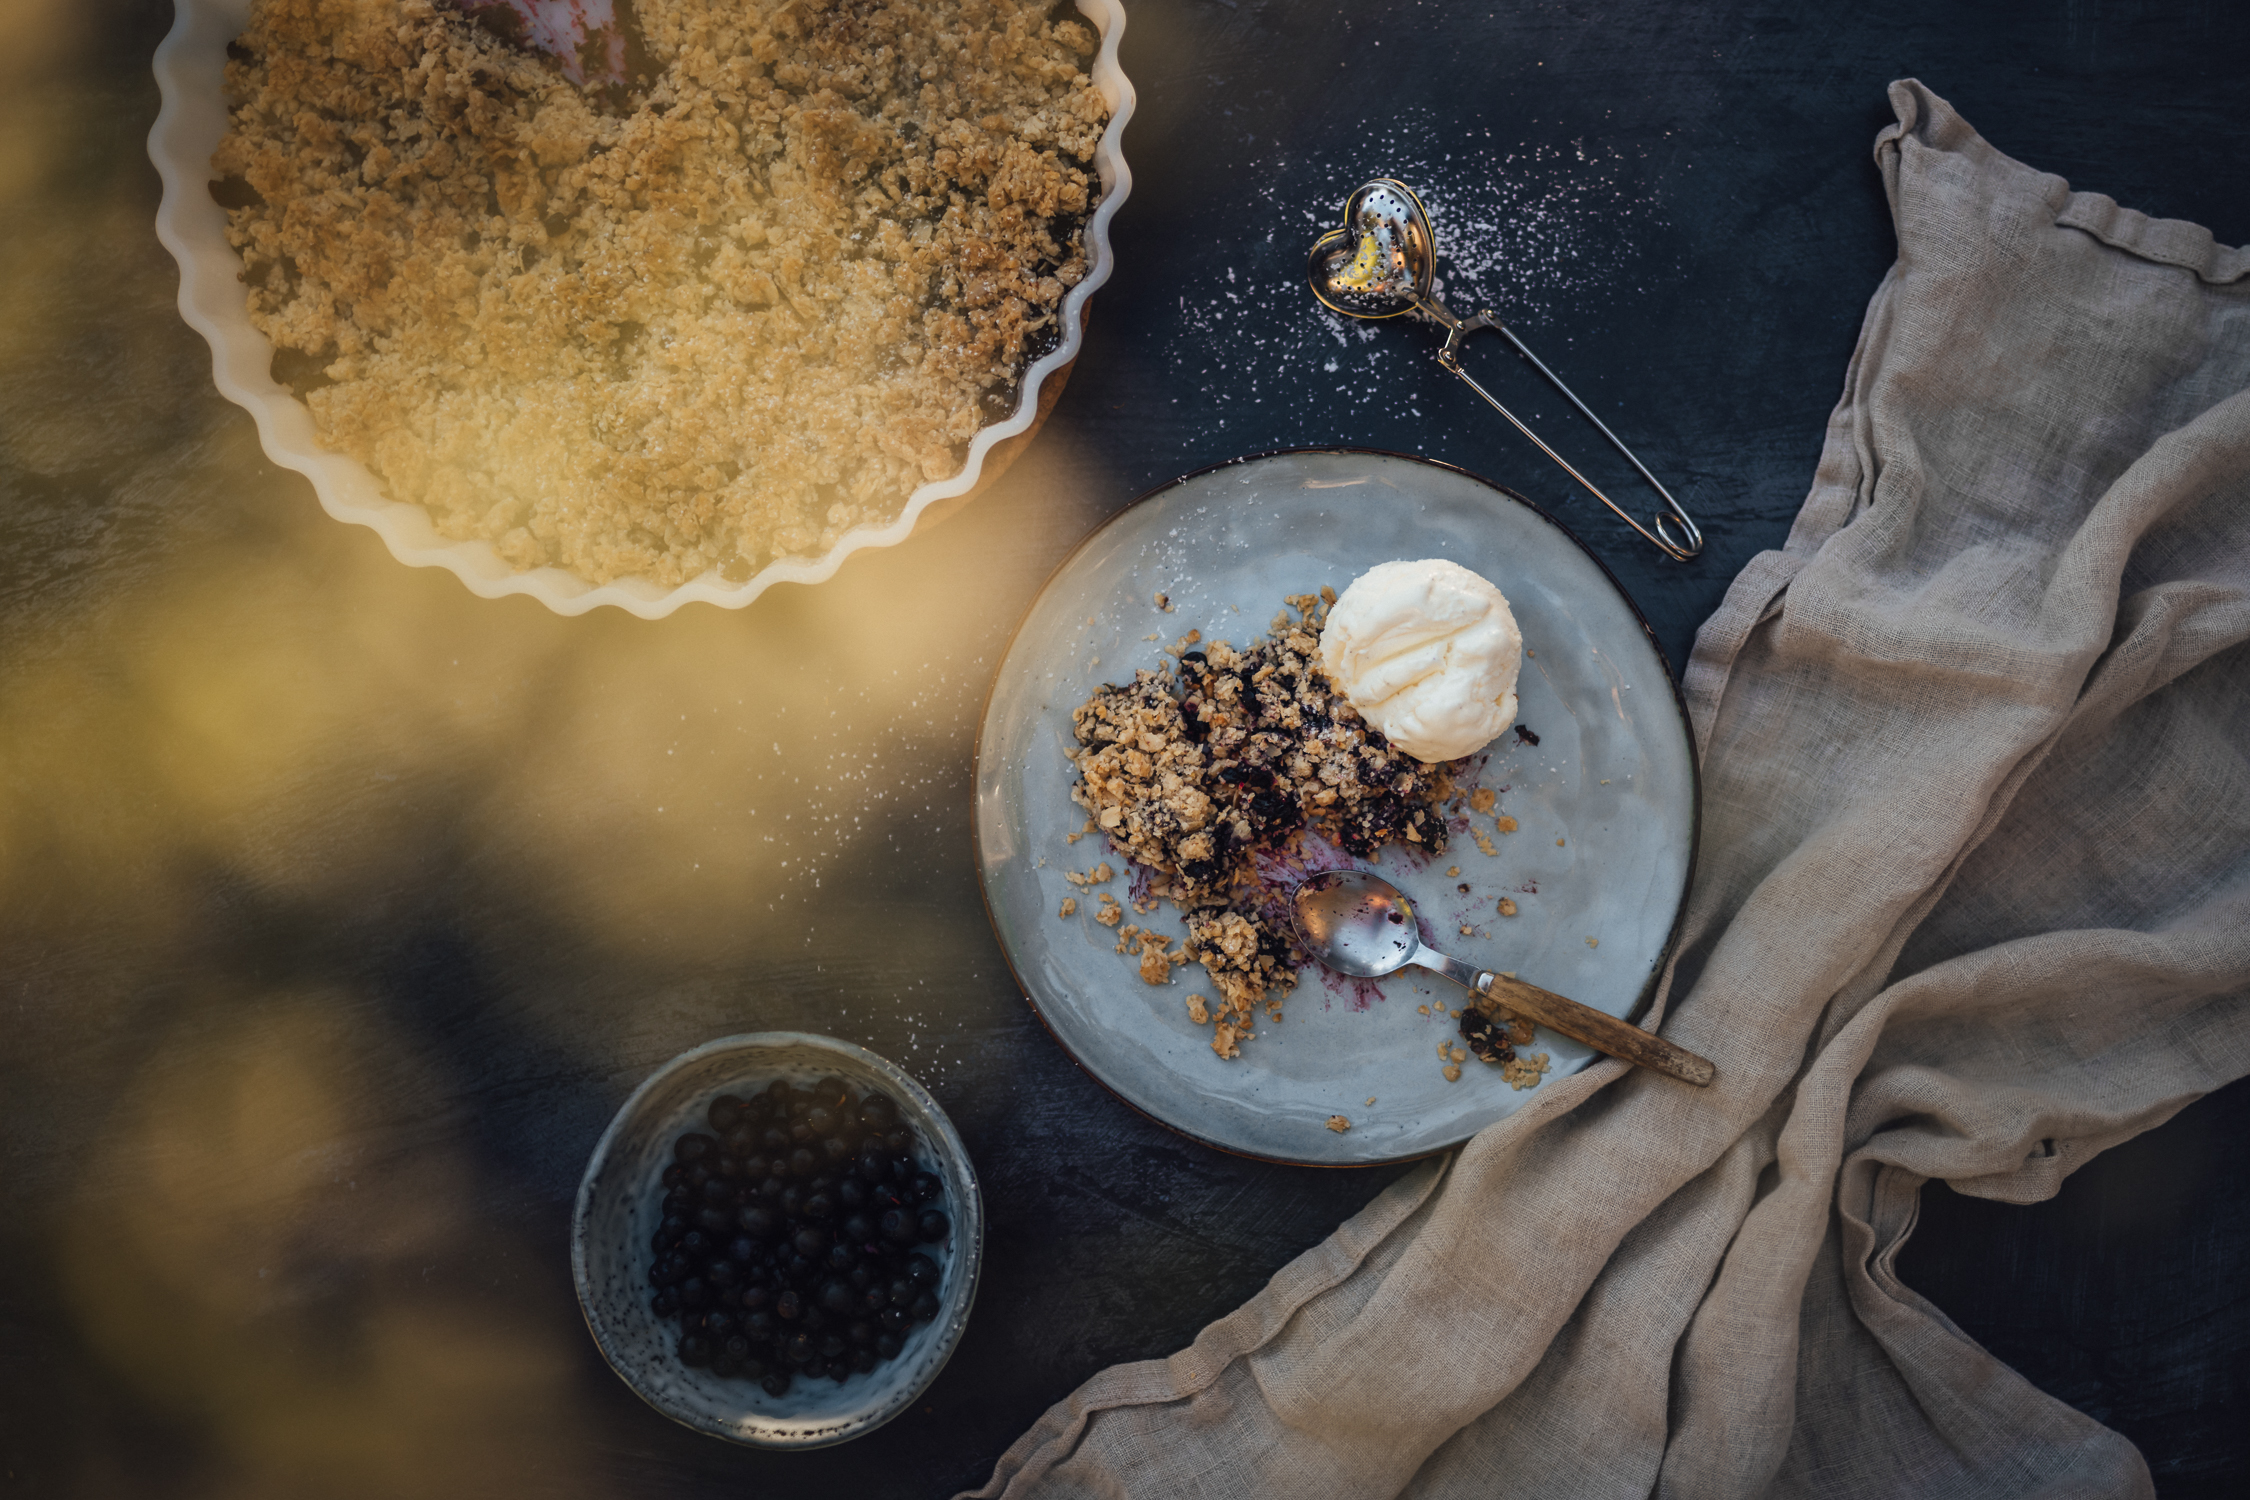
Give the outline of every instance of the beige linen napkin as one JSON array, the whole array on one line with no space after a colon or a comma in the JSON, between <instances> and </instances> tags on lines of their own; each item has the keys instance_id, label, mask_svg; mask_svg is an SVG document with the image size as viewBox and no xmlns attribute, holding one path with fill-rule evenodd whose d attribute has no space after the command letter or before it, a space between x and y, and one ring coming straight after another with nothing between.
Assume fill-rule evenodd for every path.
<instances>
[{"instance_id":1,"label":"beige linen napkin","mask_svg":"<svg viewBox=\"0 0 2250 1500\"><path fill-rule=\"evenodd\" d=\"M1754 559L1700 635L1685 681L1705 761L1705 835L1664 1034L1718 1062L1718 1085L1702 1092L1606 1062L1554 1085L1446 1161L1411 1173L1176 1356L1105 1370L1052 1410L1003 1457L985 1496L2146 1495L2148 1470L2127 1441L2035 1389L1972 1342L1892 1272L1926 1178L2016 1203L2046 1198L2075 1166L2250 1069L2250 259L2187 223L2153 220L2001 156L1920 84L1903 82L1875 152L1895 216L1899 258L1872 301L1810 495L1783 550Z\"/></svg>"}]
</instances>

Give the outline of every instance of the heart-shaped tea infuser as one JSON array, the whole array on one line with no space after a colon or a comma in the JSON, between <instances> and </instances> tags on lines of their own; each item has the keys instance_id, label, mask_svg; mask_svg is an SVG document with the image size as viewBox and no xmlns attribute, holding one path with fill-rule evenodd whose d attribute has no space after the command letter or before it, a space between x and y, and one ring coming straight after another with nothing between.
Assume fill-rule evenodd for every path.
<instances>
[{"instance_id":1,"label":"heart-shaped tea infuser","mask_svg":"<svg viewBox=\"0 0 2250 1500\"><path fill-rule=\"evenodd\" d=\"M1344 226L1321 235L1311 249L1308 272L1313 294L1330 309L1354 318L1379 319L1414 314L1436 322L1448 331L1438 359L1576 481L1646 539L1676 561L1690 560L1704 545L1699 528L1665 487L1616 435L1489 309L1463 321L1432 294L1436 253L1428 213L1413 190L1395 179L1379 178L1363 184L1346 199ZM1496 330L1588 419L1662 497L1668 509L1645 527L1577 470L1461 367L1458 353L1463 337L1481 328Z\"/></svg>"}]
</instances>

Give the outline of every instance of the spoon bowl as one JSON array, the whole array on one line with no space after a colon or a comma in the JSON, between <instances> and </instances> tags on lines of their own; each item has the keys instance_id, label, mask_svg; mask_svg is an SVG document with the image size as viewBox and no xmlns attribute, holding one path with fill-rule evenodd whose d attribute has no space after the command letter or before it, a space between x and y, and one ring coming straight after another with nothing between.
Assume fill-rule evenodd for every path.
<instances>
[{"instance_id":1,"label":"spoon bowl","mask_svg":"<svg viewBox=\"0 0 2250 1500\"><path fill-rule=\"evenodd\" d=\"M1423 942L1409 900L1385 879L1369 871L1333 871L1312 876L1295 888L1291 909L1301 944L1308 954L1337 971L1356 978L1380 978L1409 965L1421 966L1455 981L1486 1002L1496 1003L1602 1052L1698 1086L1708 1086L1716 1076L1711 1062L1601 1011L1505 975L1481 969L1441 953Z\"/></svg>"}]
</instances>

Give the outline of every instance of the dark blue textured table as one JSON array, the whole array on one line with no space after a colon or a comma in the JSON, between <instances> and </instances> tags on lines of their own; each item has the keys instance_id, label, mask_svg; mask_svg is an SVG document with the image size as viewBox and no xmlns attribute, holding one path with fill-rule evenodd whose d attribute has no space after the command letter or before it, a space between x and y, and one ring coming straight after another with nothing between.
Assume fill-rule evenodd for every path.
<instances>
[{"instance_id":1,"label":"dark blue textured table","mask_svg":"<svg viewBox=\"0 0 2250 1500\"><path fill-rule=\"evenodd\" d=\"M978 904L968 840L968 764L986 677L1045 572L1099 519L1170 475L1259 449L1336 441L1431 454L1522 489L1579 531L1640 601L1676 666L1740 563L1786 534L1892 238L1869 152L1892 77L1919 75L2003 150L2137 207L2250 241L2250 11L2233 4L1737 5L1134 3L1123 56L1141 103L1125 144L1136 178L1083 358L1041 439L1002 484L934 533L739 613L567 620L393 563L372 534L334 525L211 388L205 347L177 319L141 141L156 105L146 63L169 12L144 0L17 0L0 64L0 992L0 1494L59 1495L938 1495L975 1482L1036 1414L1105 1363L1174 1351L1395 1175L1268 1167L1195 1147L1127 1111L1062 1058L1013 991ZM913 1413L839 1451L777 1457L698 1438L648 1412L600 1363L574 1309L562 1237L583 1154L626 1091L666 1056L715 1035L769 1027L831 1031L915 1068L954 1114L983 1169L992 1227L985 1292L958 1358ZM1929 1189L1903 1276L2033 1380L2135 1438L2168 1495L2236 1494L2247 1467L2244 1138L2250 1094L2239 1084L2081 1170L2051 1204L2017 1210ZM1297 282L1306 243L1357 180L1386 171L1424 188L1449 239L1448 298L1498 308L1669 481L1710 537L1700 562L1675 566L1627 534L1435 365L1425 331L1321 325ZM1502 397L1637 504L1623 467L1495 340L1469 355Z\"/></svg>"}]
</instances>

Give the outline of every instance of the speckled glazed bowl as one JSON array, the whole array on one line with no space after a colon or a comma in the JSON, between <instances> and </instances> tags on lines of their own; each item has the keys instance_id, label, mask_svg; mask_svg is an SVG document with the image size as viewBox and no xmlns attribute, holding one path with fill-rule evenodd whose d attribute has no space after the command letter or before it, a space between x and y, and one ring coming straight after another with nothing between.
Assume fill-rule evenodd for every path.
<instances>
[{"instance_id":1,"label":"speckled glazed bowl","mask_svg":"<svg viewBox=\"0 0 2250 1500\"><path fill-rule=\"evenodd\" d=\"M175 24L155 54L154 70L163 102L147 147L164 189L157 217L158 236L180 265L182 318L211 344L215 382L222 394L251 413L271 461L308 477L324 509L336 519L373 528L401 563L448 568L480 597L528 594L559 613L573 616L607 604L653 619L694 601L741 608L778 582L825 582L853 552L899 544L918 526L948 516L1007 467L1049 413L1082 346L1091 295L1110 277L1114 262L1108 227L1132 186L1119 143L1136 98L1116 59L1126 16L1118 0L1075 0L1101 39L1089 76L1113 111L1094 158L1104 196L1086 228L1092 269L1062 300L1062 343L1025 370L1014 411L975 433L960 473L915 489L892 524L853 528L820 557L778 559L744 581L730 582L713 569L675 589L634 577L599 585L556 567L518 572L486 541L457 541L440 535L423 506L392 499L363 464L320 447L309 410L269 374L274 349L249 319L239 257L226 240L226 215L209 193L212 156L228 126L222 83L226 48L246 27L252 0L176 0Z\"/></svg>"},{"instance_id":2,"label":"speckled glazed bowl","mask_svg":"<svg viewBox=\"0 0 2250 1500\"><path fill-rule=\"evenodd\" d=\"M718 1039L672 1059L636 1089L596 1144L578 1192L571 1231L572 1275L589 1328L608 1363L649 1405L686 1426L745 1445L793 1450L833 1445L869 1432L908 1408L937 1377L960 1340L974 1301L981 1268L983 1220L979 1186L963 1143L934 1099L915 1079L885 1059L845 1041L801 1033L761 1033ZM882 1089L896 1101L901 1120L916 1133L918 1157L944 1181L943 1206L953 1219L953 1233L941 1252L940 1312L934 1320L914 1330L899 1357L843 1381L801 1381L785 1397L770 1397L756 1383L682 1365L673 1349L678 1329L649 1311L651 1242L661 1216L659 1178L681 1133L702 1128L707 1105L722 1093L752 1094L777 1078L802 1085L832 1073L858 1089Z\"/></svg>"}]
</instances>

